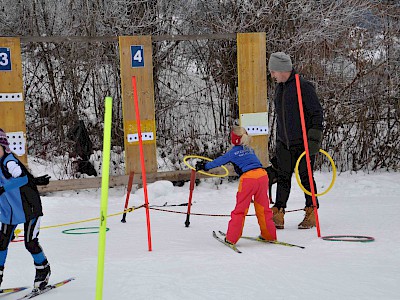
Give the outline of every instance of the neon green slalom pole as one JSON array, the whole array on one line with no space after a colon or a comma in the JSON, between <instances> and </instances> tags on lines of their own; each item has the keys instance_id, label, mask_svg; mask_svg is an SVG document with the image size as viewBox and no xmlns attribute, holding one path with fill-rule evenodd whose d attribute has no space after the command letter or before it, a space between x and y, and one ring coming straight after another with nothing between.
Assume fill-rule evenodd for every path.
<instances>
[{"instance_id":1,"label":"neon green slalom pole","mask_svg":"<svg viewBox=\"0 0 400 300\"><path fill-rule=\"evenodd\" d=\"M106 240L106 228L107 214L108 198L109 176L110 155L111 141L112 108L112 97L106 97L105 100L104 133L103 140L103 158L102 173L101 196L100 222L99 235L98 258L97 274L96 293L96 300L101 300L103 291L104 269L105 248Z\"/></svg>"}]
</instances>

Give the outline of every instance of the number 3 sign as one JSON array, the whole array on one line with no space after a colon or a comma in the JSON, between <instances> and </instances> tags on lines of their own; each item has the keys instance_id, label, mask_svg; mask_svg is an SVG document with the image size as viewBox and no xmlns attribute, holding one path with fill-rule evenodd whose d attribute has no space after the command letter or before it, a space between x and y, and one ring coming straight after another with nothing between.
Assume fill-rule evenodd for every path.
<instances>
[{"instance_id":1,"label":"number 3 sign","mask_svg":"<svg viewBox=\"0 0 400 300\"><path fill-rule=\"evenodd\" d=\"M0 48L0 71L11 71L11 63L10 48Z\"/></svg>"},{"instance_id":2,"label":"number 3 sign","mask_svg":"<svg viewBox=\"0 0 400 300\"><path fill-rule=\"evenodd\" d=\"M139 67L144 67L144 55L143 46L141 45L131 45L131 64L132 68Z\"/></svg>"}]
</instances>

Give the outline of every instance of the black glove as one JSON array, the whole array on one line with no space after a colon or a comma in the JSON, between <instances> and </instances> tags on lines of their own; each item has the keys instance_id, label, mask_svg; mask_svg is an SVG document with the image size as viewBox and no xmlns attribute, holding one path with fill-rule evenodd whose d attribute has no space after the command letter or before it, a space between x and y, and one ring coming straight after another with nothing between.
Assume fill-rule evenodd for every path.
<instances>
[{"instance_id":1,"label":"black glove","mask_svg":"<svg viewBox=\"0 0 400 300\"><path fill-rule=\"evenodd\" d=\"M202 161L198 161L200 162L197 162L195 167L196 171L204 170L205 172L205 168L206 162Z\"/></svg>"},{"instance_id":2,"label":"black glove","mask_svg":"<svg viewBox=\"0 0 400 300\"><path fill-rule=\"evenodd\" d=\"M51 177L47 174L39 177L37 177L33 178L33 183L36 185L47 185L49 184L49 180Z\"/></svg>"},{"instance_id":3,"label":"black glove","mask_svg":"<svg viewBox=\"0 0 400 300\"><path fill-rule=\"evenodd\" d=\"M0 195L2 195L5 191L4 187L2 185L0 188Z\"/></svg>"},{"instance_id":4,"label":"black glove","mask_svg":"<svg viewBox=\"0 0 400 300\"><path fill-rule=\"evenodd\" d=\"M321 147L322 135L322 131L317 129L312 129L314 128L308 130L308 143L310 157L311 156L315 155L320 152L319 151Z\"/></svg>"}]
</instances>

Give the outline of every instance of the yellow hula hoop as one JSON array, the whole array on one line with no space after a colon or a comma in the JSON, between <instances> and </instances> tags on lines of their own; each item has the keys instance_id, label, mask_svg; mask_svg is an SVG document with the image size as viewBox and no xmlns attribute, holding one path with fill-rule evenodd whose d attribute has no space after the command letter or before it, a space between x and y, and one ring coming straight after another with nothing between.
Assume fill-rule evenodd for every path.
<instances>
[{"instance_id":1,"label":"yellow hula hoop","mask_svg":"<svg viewBox=\"0 0 400 300\"><path fill-rule=\"evenodd\" d=\"M325 151L321 149L318 151L322 153L329 159L330 163L331 162L333 173L333 177L331 183L327 189L323 192L315 195L316 197L324 195L332 188L336 179L336 167L333 160L329 154ZM308 195L312 196L311 192L310 192L304 188L304 187L301 183L299 176L299 172L298 170L299 164L302 158L306 153L305 151L304 151L297 160L295 168L295 174L297 182L300 187L303 191L305 193Z\"/></svg>"},{"instance_id":2,"label":"yellow hula hoop","mask_svg":"<svg viewBox=\"0 0 400 300\"><path fill-rule=\"evenodd\" d=\"M186 159L193 158L191 159L196 158L208 161L212 161L212 159L206 157L194 155L188 155L183 158L183 163L184 161L185 165L189 167L190 169L195 170L195 168L188 163ZM225 174L214 174L203 171L196 171L198 172L205 175L213 177L224 177L229 175L229 170L224 166L220 166L225 170Z\"/></svg>"}]
</instances>

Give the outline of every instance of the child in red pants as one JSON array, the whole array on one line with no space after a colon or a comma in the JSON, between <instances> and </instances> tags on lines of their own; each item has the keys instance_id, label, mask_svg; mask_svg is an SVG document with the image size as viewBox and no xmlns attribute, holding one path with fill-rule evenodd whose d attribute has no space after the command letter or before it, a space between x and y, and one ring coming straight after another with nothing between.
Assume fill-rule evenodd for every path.
<instances>
[{"instance_id":1,"label":"child in red pants","mask_svg":"<svg viewBox=\"0 0 400 300\"><path fill-rule=\"evenodd\" d=\"M233 211L232 210L225 241L235 245L242 235L243 228L245 220L251 201L254 200L255 210L261 232L261 237L266 240L276 240L276 229L272 217L272 212L269 207L268 190L269 183L267 172L263 168L261 163L255 154L253 149L249 147L250 137L243 127L234 127L231 133L231 141L234 146L227 152L223 155L208 163L200 162L196 163L196 170L202 170L207 171L213 168L230 163L234 165L235 172L240 176L238 191L236 197L236 205Z\"/></svg>"}]
</instances>

